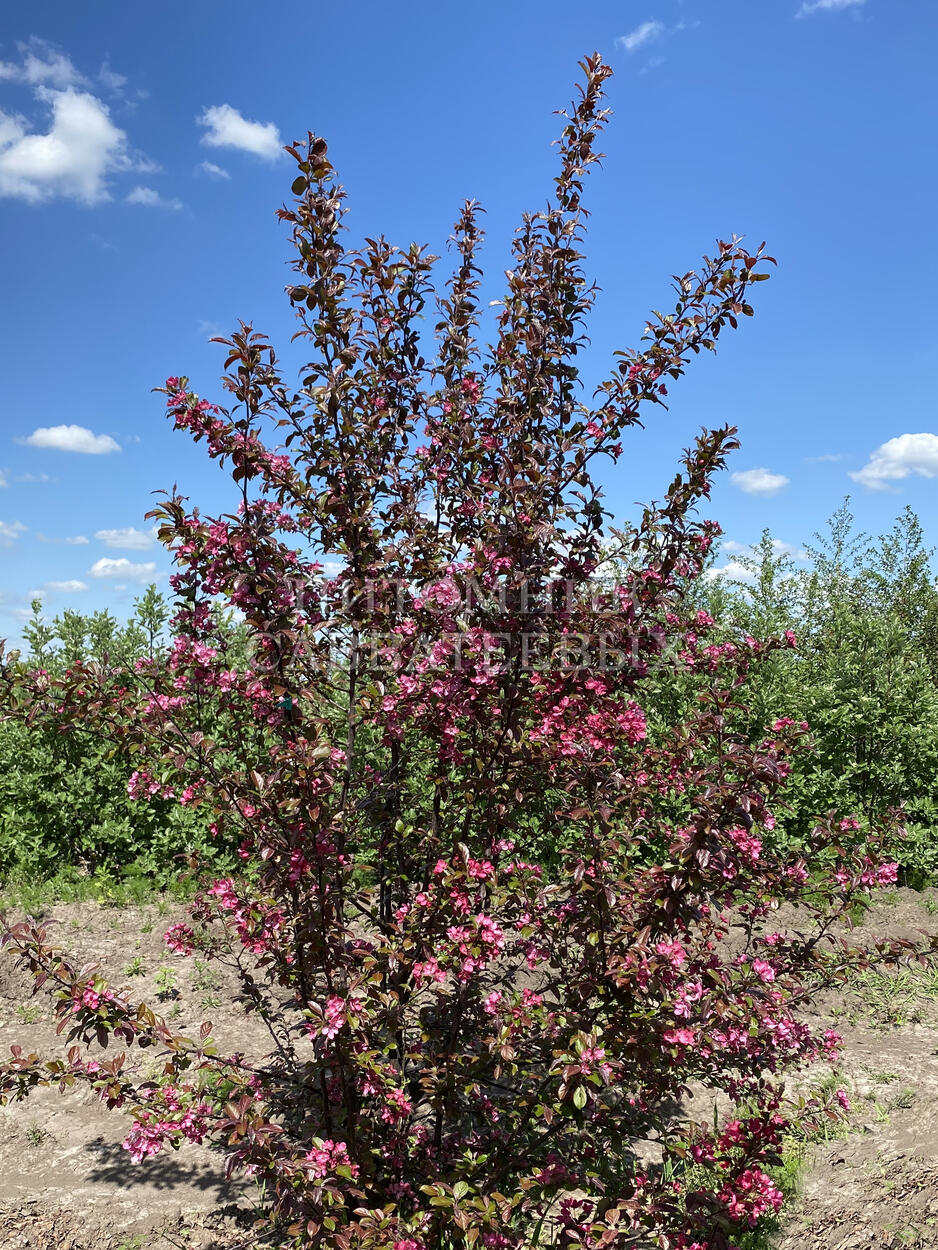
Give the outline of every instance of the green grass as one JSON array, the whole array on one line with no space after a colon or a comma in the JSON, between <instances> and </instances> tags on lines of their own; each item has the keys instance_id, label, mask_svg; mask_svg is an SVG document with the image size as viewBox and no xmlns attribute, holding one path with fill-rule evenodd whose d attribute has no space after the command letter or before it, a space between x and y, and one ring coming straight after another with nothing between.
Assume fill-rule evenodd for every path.
<instances>
[{"instance_id":1,"label":"green grass","mask_svg":"<svg viewBox=\"0 0 938 1250\"><path fill-rule=\"evenodd\" d=\"M807 1144L802 1140L788 1139L783 1144L782 1163L769 1171L774 1182L784 1194L784 1204L779 1215L761 1219L756 1229L738 1234L735 1243L740 1250L771 1250L789 1212L790 1205L800 1192L806 1167Z\"/></svg>"},{"instance_id":2,"label":"green grass","mask_svg":"<svg viewBox=\"0 0 938 1250\"><path fill-rule=\"evenodd\" d=\"M878 1084L888 1084L893 1083L899 1080L899 1074L895 1071L884 1069L880 1070L872 1069L868 1069L870 1080Z\"/></svg>"},{"instance_id":3,"label":"green grass","mask_svg":"<svg viewBox=\"0 0 938 1250\"><path fill-rule=\"evenodd\" d=\"M891 1101L890 1105L893 1109L906 1110L911 1108L914 1104L917 1098L916 1092L910 1087L906 1087L898 1092Z\"/></svg>"},{"instance_id":4,"label":"green grass","mask_svg":"<svg viewBox=\"0 0 938 1250\"><path fill-rule=\"evenodd\" d=\"M0 885L0 906L23 911L32 916L42 915L52 904L59 902L90 902L118 908L130 905L141 905L154 902L166 904L166 900L185 902L196 892L193 884L178 881L160 882L146 876L129 873L120 878L107 873L84 873L68 866L46 880L38 880L24 873L13 874Z\"/></svg>"},{"instance_id":5,"label":"green grass","mask_svg":"<svg viewBox=\"0 0 938 1250\"><path fill-rule=\"evenodd\" d=\"M892 972L870 971L859 974L850 981L850 988L863 1005L859 1016L879 1028L899 1027L907 1023L920 1022L926 1017L929 1001L938 1000L938 968L914 967L902 967Z\"/></svg>"}]
</instances>

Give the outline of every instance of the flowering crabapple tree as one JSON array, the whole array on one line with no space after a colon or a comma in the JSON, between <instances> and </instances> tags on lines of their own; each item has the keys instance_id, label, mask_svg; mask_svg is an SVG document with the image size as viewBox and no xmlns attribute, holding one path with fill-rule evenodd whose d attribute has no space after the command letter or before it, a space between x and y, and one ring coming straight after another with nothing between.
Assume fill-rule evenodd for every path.
<instances>
[{"instance_id":1,"label":"flowering crabapple tree","mask_svg":"<svg viewBox=\"0 0 938 1250\"><path fill-rule=\"evenodd\" d=\"M130 794L210 808L216 832L239 839L243 873L201 885L188 921L165 934L172 951L219 961L238 974L243 1001L267 1027L269 1054L220 1054L209 1023L191 1040L90 967L75 968L35 922L8 923L4 945L54 998L70 1048L58 1059L15 1051L0 1068L2 1099L19 1101L38 1085L88 1086L132 1119L125 1145L135 1162L188 1141L223 1143L229 1170L261 1181L273 1243L343 1250L652 1246L720 1250L776 1212L783 1198L772 1177L786 1132L835 1106L786 1102L785 1074L836 1054L839 1039L800 1018L805 999L858 965L908 954L900 943L861 952L830 932L855 900L895 876L876 835L832 814L813 833L810 857L779 858L767 837L792 754L806 743L806 726L781 719L752 739L731 731L746 670L795 638L713 643L709 617L686 608L682 589L700 573L717 526L694 517L736 440L730 427L700 434L665 495L629 532L612 532L595 473L695 356L744 315L769 258L724 241L699 272L678 277L673 311L652 316L640 350L623 351L591 398L577 372L594 291L582 269L584 176L597 161L607 67L594 55L562 127L553 202L518 228L490 347L481 345L481 208L466 202L454 227L452 276L436 287L437 258L376 239L353 251L343 244L344 197L320 137L287 148L297 165L292 204L278 214L293 233L295 281L287 289L310 360L289 387L266 338L244 323L224 343L228 407L199 398L182 375L165 384L168 418L231 472L238 499L232 515L206 518L174 492L153 513L177 565L172 647L130 666L82 663L60 677L4 668L6 713L68 728L95 725L136 756ZM656 670L693 674L700 691L692 716L650 737L641 699ZM251 648L238 663L218 622L219 605L241 612ZM163 1074L138 1079L124 1052L158 1047ZM624 574L610 587L600 567L612 540ZM711 1100L701 1123L686 1110L691 1096ZM782 902L797 922L771 924Z\"/></svg>"}]
</instances>

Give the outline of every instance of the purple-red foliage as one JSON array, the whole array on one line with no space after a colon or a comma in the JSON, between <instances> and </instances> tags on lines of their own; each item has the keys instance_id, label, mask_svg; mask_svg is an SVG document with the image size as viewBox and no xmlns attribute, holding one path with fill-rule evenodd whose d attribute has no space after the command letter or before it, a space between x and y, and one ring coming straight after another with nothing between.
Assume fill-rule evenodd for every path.
<instances>
[{"instance_id":1,"label":"purple-red foliage","mask_svg":"<svg viewBox=\"0 0 938 1250\"><path fill-rule=\"evenodd\" d=\"M391 1250L551 1245L721 1247L778 1209L782 1196L770 1177L786 1132L836 1108L785 1103L785 1074L836 1054L839 1039L799 1013L809 995L872 958L900 958L900 944L863 954L829 935L854 901L895 874L854 819L824 819L805 858L779 856L764 838L805 727L781 720L751 741L730 729L746 669L793 638L711 643L711 619L685 609L683 588L701 572L716 526L694 516L736 439L731 428L701 433L668 491L620 546L618 582L602 578L611 536L593 469L620 457L623 437L696 355L743 315L769 258L730 242L677 282L674 309L649 321L641 350L623 352L591 400L580 389L577 363L595 290L582 274L583 178L595 161L607 67L595 56L562 130L553 202L517 230L493 345L480 346L480 208L467 202L454 229L455 272L437 292L433 256L372 239L358 252L343 246L344 199L320 137L294 146L293 204L279 213L293 231L295 280L288 290L310 358L295 390L283 382L272 346L246 324L226 340L228 408L199 399L183 376L166 381L168 416L231 472L241 498L235 514L205 519L175 492L153 514L177 564L172 650L128 671L80 665L60 679L3 670L9 713L100 728L140 756L130 793L210 806L218 828L241 837L244 875L204 885L188 923L166 933L171 950L229 963L270 1034L269 1055L218 1055L208 1024L194 1041L105 983L95 967L72 968L41 927L14 923L3 940L58 1000L60 1027L75 1044L62 1060L15 1053L0 1069L2 1098L21 1099L37 1084L85 1084L134 1117L125 1145L135 1161L187 1140L224 1142L229 1166L262 1180L273 1234L285 1245ZM649 734L642 689L667 668L695 675L700 703L686 722ZM165 1074L145 1082L127 1074L122 1057L93 1061L77 1042L159 1047ZM250 646L236 656L217 604L238 608ZM690 1097L712 1096L715 1111L696 1124L682 1108Z\"/></svg>"}]
</instances>

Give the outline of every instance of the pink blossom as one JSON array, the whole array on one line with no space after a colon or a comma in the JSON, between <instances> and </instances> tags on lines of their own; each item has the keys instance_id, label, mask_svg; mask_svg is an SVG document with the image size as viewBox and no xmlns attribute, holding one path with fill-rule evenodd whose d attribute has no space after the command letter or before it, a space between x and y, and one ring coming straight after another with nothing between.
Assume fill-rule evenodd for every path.
<instances>
[{"instance_id":1,"label":"pink blossom","mask_svg":"<svg viewBox=\"0 0 938 1250\"><path fill-rule=\"evenodd\" d=\"M682 1046L691 1046L695 1044L696 1040L696 1032L692 1028L683 1027L665 1031L662 1039L670 1044Z\"/></svg>"},{"instance_id":2,"label":"pink blossom","mask_svg":"<svg viewBox=\"0 0 938 1250\"><path fill-rule=\"evenodd\" d=\"M657 943L655 948L657 953L665 957L674 969L680 969L686 961L686 953L680 941L663 939Z\"/></svg>"},{"instance_id":3,"label":"pink blossom","mask_svg":"<svg viewBox=\"0 0 938 1250\"><path fill-rule=\"evenodd\" d=\"M332 1140L315 1141L305 1157L311 1175L319 1180L334 1175L338 1167L348 1168L353 1178L358 1175L358 1166L351 1162L346 1143Z\"/></svg>"},{"instance_id":4,"label":"pink blossom","mask_svg":"<svg viewBox=\"0 0 938 1250\"><path fill-rule=\"evenodd\" d=\"M751 965L752 969L763 982L770 983L775 981L776 975L774 968L767 961L760 959L754 959Z\"/></svg>"}]
</instances>

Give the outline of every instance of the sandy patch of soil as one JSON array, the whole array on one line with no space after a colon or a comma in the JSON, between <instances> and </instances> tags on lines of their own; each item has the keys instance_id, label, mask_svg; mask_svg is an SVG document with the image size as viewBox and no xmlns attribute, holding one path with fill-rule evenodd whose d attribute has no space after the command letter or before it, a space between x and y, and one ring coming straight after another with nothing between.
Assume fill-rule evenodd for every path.
<instances>
[{"instance_id":1,"label":"sandy patch of soil","mask_svg":"<svg viewBox=\"0 0 938 1250\"><path fill-rule=\"evenodd\" d=\"M934 974L902 972L894 981L882 976L816 1003L814 1013L844 1034L846 1049L838 1079L854 1101L850 1133L809 1147L800 1194L788 1207L777 1250L851 1250L871 1246L892 1250L938 1250L938 969ZM130 1121L104 1107L89 1091L38 1090L24 1103L0 1109L0 1250L218 1250L251 1245L253 1190L222 1180L222 1157L209 1149L190 1146L134 1167L120 1145ZM166 927L185 917L181 908L159 904L118 909L88 904L55 904L43 919L54 922L56 939L79 964L93 958L101 962L103 975L161 1011L177 1029L193 1037L204 1019L212 1019L220 1046L250 1054L267 1053L267 1035L262 1025L232 1001L236 988L221 969L169 954L161 939ZM0 956L0 1054L14 1043L48 1056L63 1052L46 999L30 996L30 981ZM900 891L870 911L853 937L907 937L938 931L938 892ZM142 1072L157 1059L130 1051L134 1071ZM167 989L162 969L172 969L174 988Z\"/></svg>"},{"instance_id":2,"label":"sandy patch of soil","mask_svg":"<svg viewBox=\"0 0 938 1250\"><path fill-rule=\"evenodd\" d=\"M852 1100L850 1132L839 1139L816 1144L808 1150L800 1195L789 1205L776 1250L855 1250L860 1247L918 1250L938 1248L938 968L869 975L845 992L828 996L817 1004L817 1014L842 1033L845 1045L838 1079ZM889 937L913 939L938 932L938 893L898 890L890 902L876 904L852 935L854 939Z\"/></svg>"},{"instance_id":3,"label":"sandy patch of soil","mask_svg":"<svg viewBox=\"0 0 938 1250\"><path fill-rule=\"evenodd\" d=\"M177 1152L168 1151L135 1166L120 1145L130 1126L128 1117L107 1110L89 1089L61 1093L55 1088L35 1090L25 1102L0 1108L0 1250L167 1250L171 1246L204 1249L240 1245L252 1222L253 1188L223 1180L223 1157L211 1149L188 1145ZM104 977L148 1003L186 1036L197 1036L202 1020L213 1020L215 1036L223 1049L261 1055L268 1050L266 1029L231 1000L237 987L217 965L171 955L161 935L185 914L179 906L151 905L121 909L84 904L54 904L43 917L53 941L65 949L75 964L98 959ZM7 1054L12 1043L48 1057L64 1054L67 1045L55 1033L51 1006L44 994L30 997L31 978L13 968L11 959L0 955L0 1053ZM141 1076L162 1067L155 1053L128 1050L128 1069Z\"/></svg>"}]
</instances>

